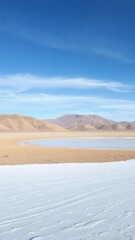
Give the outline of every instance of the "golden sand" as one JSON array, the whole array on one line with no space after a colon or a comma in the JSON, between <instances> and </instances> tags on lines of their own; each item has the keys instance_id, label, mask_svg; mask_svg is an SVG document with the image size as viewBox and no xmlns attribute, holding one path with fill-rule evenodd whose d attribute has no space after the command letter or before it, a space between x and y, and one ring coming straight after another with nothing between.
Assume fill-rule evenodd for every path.
<instances>
[{"instance_id":1,"label":"golden sand","mask_svg":"<svg viewBox=\"0 0 135 240\"><path fill-rule=\"evenodd\" d=\"M83 149L76 149L56 148L43 147L39 146L21 145L18 143L21 141L32 140L37 139L60 138L66 138L89 137L135 137L135 133L130 133L125 132L121 133L117 132L106 132L108 133L102 132L95 133L75 132L69 132L65 133L0 133L0 165L12 165L23 164L56 163L79 163L98 162L102 162L119 161L124 160L135 159L135 150L105 150Z\"/></svg>"}]
</instances>

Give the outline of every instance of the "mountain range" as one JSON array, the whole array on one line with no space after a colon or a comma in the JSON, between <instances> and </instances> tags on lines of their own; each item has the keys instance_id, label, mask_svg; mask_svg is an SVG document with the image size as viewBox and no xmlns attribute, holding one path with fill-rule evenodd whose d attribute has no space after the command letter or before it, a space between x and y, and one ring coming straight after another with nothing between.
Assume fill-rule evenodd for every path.
<instances>
[{"instance_id":1,"label":"mountain range","mask_svg":"<svg viewBox=\"0 0 135 240\"><path fill-rule=\"evenodd\" d=\"M81 115L71 114L62 116L55 119L51 119L43 120L35 118L29 116L25 116L17 114L0 114L0 132L55 132L76 131L135 131L135 122L117 122L95 115Z\"/></svg>"},{"instance_id":2,"label":"mountain range","mask_svg":"<svg viewBox=\"0 0 135 240\"><path fill-rule=\"evenodd\" d=\"M53 123L66 129L73 131L96 131L100 130L117 131L123 131L127 130L130 131L134 131L135 129L135 122L126 122L128 121L120 122L116 122L112 120L106 119L97 115L84 115L68 114L70 115L65 115L57 118L55 119L51 119L47 120L48 122Z\"/></svg>"}]
</instances>

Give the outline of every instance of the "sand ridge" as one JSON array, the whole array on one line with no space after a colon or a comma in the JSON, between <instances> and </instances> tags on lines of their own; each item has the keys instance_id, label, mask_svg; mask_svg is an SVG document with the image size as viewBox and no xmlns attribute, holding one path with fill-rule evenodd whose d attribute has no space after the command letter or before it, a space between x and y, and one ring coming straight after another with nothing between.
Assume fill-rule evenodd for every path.
<instances>
[{"instance_id":1,"label":"sand ridge","mask_svg":"<svg viewBox=\"0 0 135 240\"><path fill-rule=\"evenodd\" d=\"M54 148L35 146L28 145L26 146L17 143L21 142L19 141L24 141L37 139L56 138L66 138L89 137L135 137L135 133L118 133L110 132L106 133L102 132L98 133L85 133L79 132L75 133L71 132L65 133L0 133L0 165L14 165L25 164L29 164L60 163L78 163L99 162L122 161L124 160L135 159L135 150L105 150L83 149L74 149L58 148Z\"/></svg>"},{"instance_id":2,"label":"sand ridge","mask_svg":"<svg viewBox=\"0 0 135 240\"><path fill-rule=\"evenodd\" d=\"M21 115L17 114L0 114L0 132L53 132L51 131L55 132L60 131L58 132L64 131L64 132L68 130L61 128L63 127L58 126L55 124L46 122L46 121L28 116Z\"/></svg>"}]
</instances>

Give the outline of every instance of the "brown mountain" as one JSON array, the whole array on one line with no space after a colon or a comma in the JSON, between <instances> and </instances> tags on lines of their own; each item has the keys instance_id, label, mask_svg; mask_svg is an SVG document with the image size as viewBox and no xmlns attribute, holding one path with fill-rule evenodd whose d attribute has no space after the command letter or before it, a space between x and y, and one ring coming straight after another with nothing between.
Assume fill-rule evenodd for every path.
<instances>
[{"instance_id":1,"label":"brown mountain","mask_svg":"<svg viewBox=\"0 0 135 240\"><path fill-rule=\"evenodd\" d=\"M11 115L9 114L0 114L0 132L61 132L69 130L74 131L96 131L100 130L113 131L135 131L135 122L116 122L111 120L105 119L99 116L95 115L74 115L76 114L66 115L62 116L56 119L46 120L42 120L34 118L29 116L25 116L16 114Z\"/></svg>"},{"instance_id":2,"label":"brown mountain","mask_svg":"<svg viewBox=\"0 0 135 240\"><path fill-rule=\"evenodd\" d=\"M56 125L57 124L50 123L46 121L37 119L32 117L15 114L12 115L8 114L0 114L0 132L47 132L51 131L55 132L60 131L66 131L65 129L61 127Z\"/></svg>"},{"instance_id":3,"label":"brown mountain","mask_svg":"<svg viewBox=\"0 0 135 240\"><path fill-rule=\"evenodd\" d=\"M81 131L104 130L113 131L111 130L120 131L127 131L125 130L131 131L129 130L135 131L135 122L132 123L128 122L117 122L107 119L101 117L96 115L82 115L68 114L70 115L66 115L53 119L47 120L48 122L57 124L58 125L69 130L77 131Z\"/></svg>"}]
</instances>

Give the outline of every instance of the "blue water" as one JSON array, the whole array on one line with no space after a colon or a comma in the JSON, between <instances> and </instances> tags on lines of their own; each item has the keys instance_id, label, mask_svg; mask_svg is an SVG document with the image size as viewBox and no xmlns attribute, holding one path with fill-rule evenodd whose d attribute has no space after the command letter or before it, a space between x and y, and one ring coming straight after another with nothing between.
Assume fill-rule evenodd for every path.
<instances>
[{"instance_id":1,"label":"blue water","mask_svg":"<svg viewBox=\"0 0 135 240\"><path fill-rule=\"evenodd\" d=\"M29 144L34 145L48 147L56 147L73 148L80 148L99 149L135 149L135 138L76 138L72 139L68 138L69 139L55 139L37 140L29 141Z\"/></svg>"}]
</instances>

